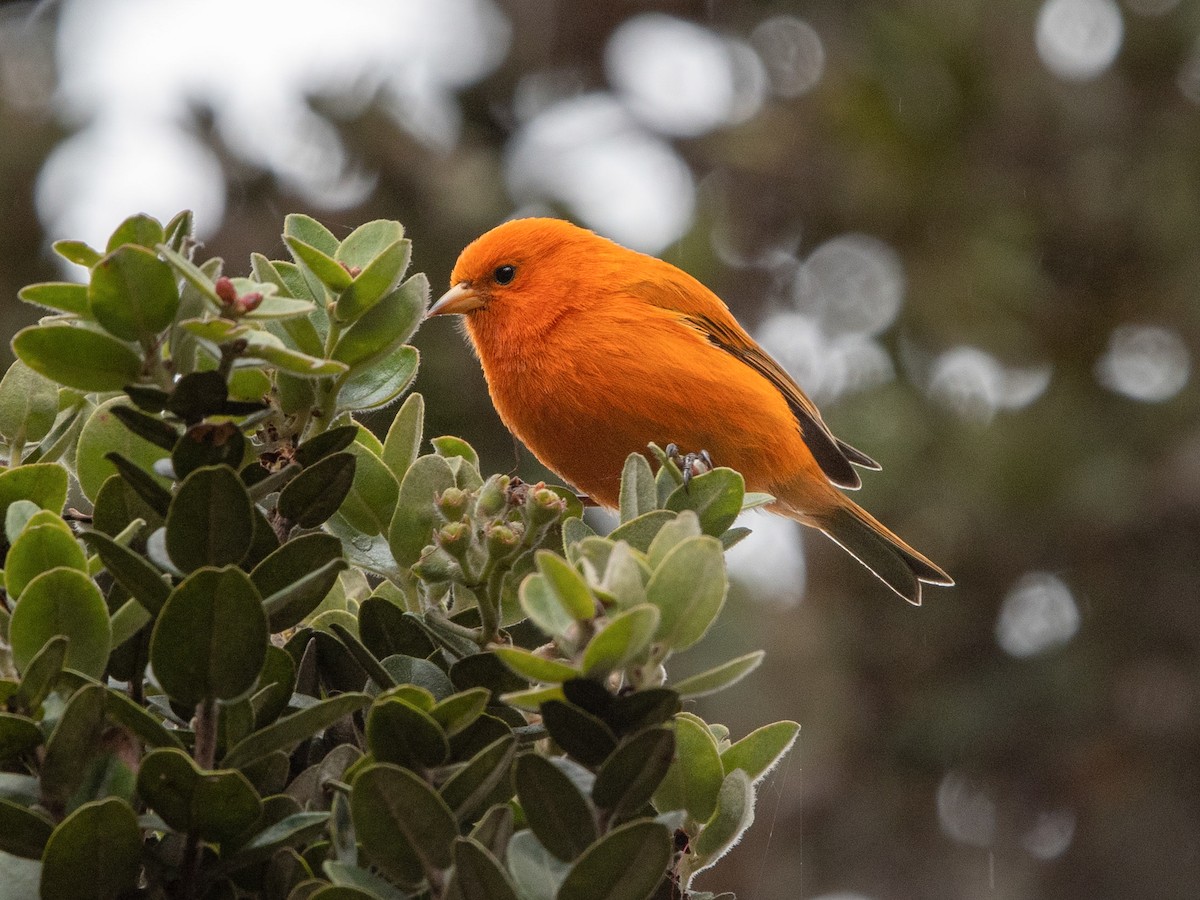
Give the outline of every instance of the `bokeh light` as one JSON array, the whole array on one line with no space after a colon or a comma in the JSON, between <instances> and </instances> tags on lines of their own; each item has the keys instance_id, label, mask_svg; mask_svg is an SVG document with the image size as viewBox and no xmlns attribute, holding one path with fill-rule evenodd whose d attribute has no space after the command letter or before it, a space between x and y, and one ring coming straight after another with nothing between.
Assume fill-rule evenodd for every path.
<instances>
[{"instance_id":1,"label":"bokeh light","mask_svg":"<svg viewBox=\"0 0 1200 900\"><path fill-rule=\"evenodd\" d=\"M1050 860L1061 856L1070 846L1074 836L1076 827L1076 816L1070 809L1055 809L1040 812L1031 828L1022 835L1021 844L1031 855L1040 860Z\"/></svg>"},{"instance_id":2,"label":"bokeh light","mask_svg":"<svg viewBox=\"0 0 1200 900\"><path fill-rule=\"evenodd\" d=\"M1036 46L1043 62L1055 75L1068 80L1089 80L1105 72L1114 62L1122 44L1124 28L1121 12L1114 0L1046 0L1039 13L1036 25Z\"/></svg>"},{"instance_id":3,"label":"bokeh light","mask_svg":"<svg viewBox=\"0 0 1200 900\"><path fill-rule=\"evenodd\" d=\"M249 5L234 0L182 0L167 5L149 0L64 0L58 36L59 109L64 121L81 127L75 146L55 155L40 187L39 207L51 237L70 236L101 244L112 224L138 208L166 218L184 206L195 209L204 229L219 227L222 207L211 154L192 132L191 118L196 109L208 109L226 146L244 160L268 170L299 195L324 209L343 208L364 201L376 180L352 159L333 125L310 108L311 97L330 99L347 116L382 94L389 110L416 136L444 146L458 133L454 91L477 80L503 61L509 43L510 25L491 0L366 0L336 11L320 0L264 0ZM271 52L259 52L246 35L271 34Z\"/></svg>"},{"instance_id":4,"label":"bokeh light","mask_svg":"<svg viewBox=\"0 0 1200 900\"><path fill-rule=\"evenodd\" d=\"M946 834L956 841L978 847L986 847L991 845L995 836L997 816L996 803L988 789L977 780L960 771L952 770L945 774L938 787L936 794L936 804L939 823Z\"/></svg>"},{"instance_id":5,"label":"bokeh light","mask_svg":"<svg viewBox=\"0 0 1200 900\"><path fill-rule=\"evenodd\" d=\"M796 97L808 92L820 81L825 69L825 49L818 33L804 19L791 15L779 15L768 18L755 27L751 35L751 42L763 60L774 94L786 98Z\"/></svg>"},{"instance_id":6,"label":"bokeh light","mask_svg":"<svg viewBox=\"0 0 1200 900\"><path fill-rule=\"evenodd\" d=\"M1000 608L995 628L997 642L1004 651L1015 657L1031 656L1064 644L1074 637L1080 626L1080 614L1072 592L1061 579L1050 573L1036 572L1025 575L1006 596Z\"/></svg>"},{"instance_id":7,"label":"bokeh light","mask_svg":"<svg viewBox=\"0 0 1200 900\"><path fill-rule=\"evenodd\" d=\"M1118 327L1111 334L1107 350L1096 365L1097 378L1106 387L1133 399L1145 402L1160 402L1170 399L1180 392L1189 381L1191 362L1187 347L1177 332L1160 326L1126 324Z\"/></svg>"},{"instance_id":8,"label":"bokeh light","mask_svg":"<svg viewBox=\"0 0 1200 900\"><path fill-rule=\"evenodd\" d=\"M928 373L927 390L929 396L941 406L968 421L986 425L999 411L1018 409L1027 406L1039 397L1049 385L1052 370L1048 365L1022 368L1006 366L992 355L976 347L958 346L939 354L933 361Z\"/></svg>"},{"instance_id":9,"label":"bokeh light","mask_svg":"<svg viewBox=\"0 0 1200 900\"><path fill-rule=\"evenodd\" d=\"M900 256L885 242L866 234L848 234L833 238L815 249L798 271L794 289L796 306L800 309L817 315L830 333L855 332L871 335L878 334L895 320L904 298L905 276Z\"/></svg>"},{"instance_id":10,"label":"bokeh light","mask_svg":"<svg viewBox=\"0 0 1200 900\"><path fill-rule=\"evenodd\" d=\"M825 402L890 381L894 376L894 365L886 350L876 341L865 335L855 333L830 335L817 317L798 312L781 312L770 315L756 331L756 337L765 349L779 362L814 401Z\"/></svg>"},{"instance_id":11,"label":"bokeh light","mask_svg":"<svg viewBox=\"0 0 1200 900\"><path fill-rule=\"evenodd\" d=\"M691 223L695 204L695 185L689 168L669 144L642 128L616 99L605 93L593 93L557 103L537 114L516 133L507 153L505 171L509 189L519 202L553 201L563 205L584 224L634 249L655 253L681 237Z\"/></svg>"},{"instance_id":12,"label":"bokeh light","mask_svg":"<svg viewBox=\"0 0 1200 900\"><path fill-rule=\"evenodd\" d=\"M747 120L758 110L764 96L766 78L758 57L702 26L662 14L648 12L625 21L611 36L605 51L606 73L623 101L640 122L662 134L693 138L725 125Z\"/></svg>"},{"instance_id":13,"label":"bokeh light","mask_svg":"<svg viewBox=\"0 0 1200 900\"><path fill-rule=\"evenodd\" d=\"M788 519L753 511L741 516L738 524L751 528L753 532L727 553L726 560L731 578L747 590L750 596L784 607L800 602L805 594L806 566L803 548L802 526Z\"/></svg>"}]
</instances>

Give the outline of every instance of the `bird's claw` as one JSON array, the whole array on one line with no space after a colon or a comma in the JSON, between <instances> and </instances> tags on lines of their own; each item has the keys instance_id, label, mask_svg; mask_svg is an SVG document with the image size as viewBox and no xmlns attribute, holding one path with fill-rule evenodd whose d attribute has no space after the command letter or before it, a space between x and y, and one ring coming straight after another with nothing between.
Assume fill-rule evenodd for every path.
<instances>
[{"instance_id":1,"label":"bird's claw","mask_svg":"<svg viewBox=\"0 0 1200 900\"><path fill-rule=\"evenodd\" d=\"M710 471L715 467L709 452L703 449L698 452L681 453L678 446L671 442L665 449L666 456L679 467L683 478L683 486L686 492L692 478Z\"/></svg>"}]
</instances>

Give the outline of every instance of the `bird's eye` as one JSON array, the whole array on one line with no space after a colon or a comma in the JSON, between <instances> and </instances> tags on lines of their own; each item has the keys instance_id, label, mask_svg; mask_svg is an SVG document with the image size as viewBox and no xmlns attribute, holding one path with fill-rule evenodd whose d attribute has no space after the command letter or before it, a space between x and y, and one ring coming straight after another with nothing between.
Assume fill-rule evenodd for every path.
<instances>
[{"instance_id":1,"label":"bird's eye","mask_svg":"<svg viewBox=\"0 0 1200 900\"><path fill-rule=\"evenodd\" d=\"M504 265L499 267L494 271L493 276L497 284L502 285L506 285L510 283L515 276L515 267L511 265Z\"/></svg>"}]
</instances>

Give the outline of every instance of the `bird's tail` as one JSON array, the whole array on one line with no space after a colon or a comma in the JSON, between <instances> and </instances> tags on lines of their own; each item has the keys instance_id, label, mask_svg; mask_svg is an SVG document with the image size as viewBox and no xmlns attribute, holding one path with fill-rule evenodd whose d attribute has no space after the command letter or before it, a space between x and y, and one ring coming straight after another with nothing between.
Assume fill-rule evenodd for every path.
<instances>
[{"instance_id":1,"label":"bird's tail","mask_svg":"<svg viewBox=\"0 0 1200 900\"><path fill-rule=\"evenodd\" d=\"M943 570L910 546L884 525L839 491L838 496L840 502L816 516L806 516L804 522L815 526L850 553L898 594L914 605L921 605L921 583L947 586L955 584L953 579Z\"/></svg>"}]
</instances>

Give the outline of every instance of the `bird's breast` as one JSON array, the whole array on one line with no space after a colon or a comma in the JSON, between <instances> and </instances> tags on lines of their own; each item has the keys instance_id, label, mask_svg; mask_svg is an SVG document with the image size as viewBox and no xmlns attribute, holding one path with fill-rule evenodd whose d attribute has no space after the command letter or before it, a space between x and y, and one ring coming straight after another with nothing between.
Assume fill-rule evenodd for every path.
<instances>
[{"instance_id":1,"label":"bird's breast","mask_svg":"<svg viewBox=\"0 0 1200 900\"><path fill-rule=\"evenodd\" d=\"M786 401L765 379L670 315L607 310L523 341L475 340L493 401L506 426L549 468L603 505L616 506L623 462L631 452L645 452L649 443L675 443L684 451L708 450L716 463L741 470L750 490L769 490L775 473L795 468L807 454Z\"/></svg>"}]
</instances>

